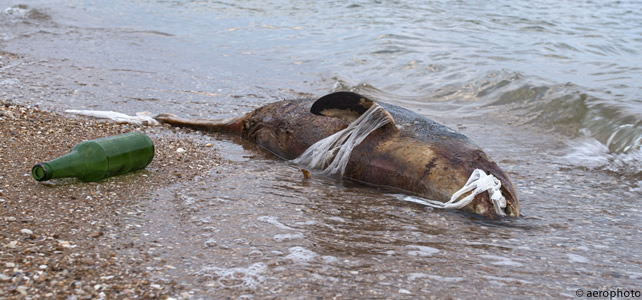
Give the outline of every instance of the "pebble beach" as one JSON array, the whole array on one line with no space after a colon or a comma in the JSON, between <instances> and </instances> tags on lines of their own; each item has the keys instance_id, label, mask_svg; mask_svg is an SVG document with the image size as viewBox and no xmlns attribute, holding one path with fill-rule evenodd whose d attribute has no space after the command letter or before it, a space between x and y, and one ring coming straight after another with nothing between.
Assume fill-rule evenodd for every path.
<instances>
[{"instance_id":1,"label":"pebble beach","mask_svg":"<svg viewBox=\"0 0 642 300\"><path fill-rule=\"evenodd\" d=\"M35 106L19 105L0 99L0 229L0 299L66 299L72 295L78 299L113 298L189 298L190 294L177 283L154 279L149 270L172 269L160 259L155 259L145 251L149 246L137 239L125 218L138 215L146 201L152 201L151 194L157 187L193 180L220 161L214 148L186 130L174 135L168 127L123 124L44 111ZM134 130L142 131L151 137L155 145L155 157L146 169L92 183L83 183L73 179L60 179L39 183L31 177L30 170L33 165L68 153L75 144L85 140L128 132Z\"/></svg>"}]
</instances>

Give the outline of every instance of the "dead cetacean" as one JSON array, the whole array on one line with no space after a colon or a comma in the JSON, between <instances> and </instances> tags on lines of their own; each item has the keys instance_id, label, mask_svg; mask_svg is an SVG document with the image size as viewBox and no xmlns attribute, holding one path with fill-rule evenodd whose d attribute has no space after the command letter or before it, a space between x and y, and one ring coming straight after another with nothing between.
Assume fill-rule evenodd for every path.
<instances>
[{"instance_id":1,"label":"dead cetacean","mask_svg":"<svg viewBox=\"0 0 642 300\"><path fill-rule=\"evenodd\" d=\"M501 193L506 201L506 207L502 209L506 216L516 217L520 215L519 203L513 185L508 177L486 153L465 136L458 132L411 111L391 104L377 102L393 121L373 131L359 144L353 148L342 177L379 186L386 186L430 199L445 202L465 184L475 169L479 169L497 178L501 183ZM370 108L374 102L363 96L352 92L336 92L317 99L286 100L267 104L239 117L230 119L184 119L171 114L157 115L156 120L176 126L190 127L201 130L223 132L239 135L256 143L263 148L285 159L295 159L316 142L342 130ZM488 193L484 192L475 196L473 201L461 210L493 218L497 217Z\"/></svg>"}]
</instances>

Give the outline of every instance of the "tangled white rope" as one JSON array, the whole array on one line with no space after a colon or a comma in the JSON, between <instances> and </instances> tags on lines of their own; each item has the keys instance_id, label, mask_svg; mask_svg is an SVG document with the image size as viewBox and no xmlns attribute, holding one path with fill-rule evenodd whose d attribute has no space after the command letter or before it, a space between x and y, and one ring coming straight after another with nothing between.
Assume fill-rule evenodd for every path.
<instances>
[{"instance_id":1,"label":"tangled white rope","mask_svg":"<svg viewBox=\"0 0 642 300\"><path fill-rule=\"evenodd\" d=\"M488 191L492 204L497 215L501 216L505 216L503 209L506 208L506 201L504 197L501 193L501 183L496 177L491 174L486 174L483 170L475 169L472 173L466 184L459 190L453 194L448 202L442 202L426 199L418 199L415 197L409 196L403 197L403 200L438 208L460 209L471 203L476 195ZM459 200L458 199L470 191L470 194Z\"/></svg>"},{"instance_id":2,"label":"tangled white rope","mask_svg":"<svg viewBox=\"0 0 642 300\"><path fill-rule=\"evenodd\" d=\"M391 120L386 111L375 102L370 108L346 128L332 135L317 142L311 146L301 155L292 161L295 163L306 165L312 168L324 169L324 173L328 175L339 174L343 176L353 148L358 145L372 132L390 122Z\"/></svg>"}]
</instances>

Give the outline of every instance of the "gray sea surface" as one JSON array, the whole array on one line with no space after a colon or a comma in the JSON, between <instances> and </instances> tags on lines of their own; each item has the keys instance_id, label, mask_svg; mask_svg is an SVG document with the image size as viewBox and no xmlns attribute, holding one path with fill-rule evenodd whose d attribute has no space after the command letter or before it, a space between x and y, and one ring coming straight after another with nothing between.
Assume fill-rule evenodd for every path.
<instances>
[{"instance_id":1,"label":"gray sea surface","mask_svg":"<svg viewBox=\"0 0 642 300\"><path fill-rule=\"evenodd\" d=\"M184 284L196 298L240 297L451 298L576 298L576 290L642 289L641 225L642 163L642 3L638 1L384 1L206 1L117 0L111 1L52 0L16 1L0 0L0 98L53 110L78 109L112 110L130 114L141 111L169 112L188 117L225 118L241 115L265 104L283 99L319 97L332 91L350 90L415 111L464 133L488 152L514 181L524 217L512 220L488 221L458 212L434 209L402 201L392 192L316 175L305 181L296 165L277 159L244 141L220 134L203 134L225 158L224 164L193 182L170 186L151 195L139 238L157 243L163 258L176 268L154 275Z\"/></svg>"}]
</instances>

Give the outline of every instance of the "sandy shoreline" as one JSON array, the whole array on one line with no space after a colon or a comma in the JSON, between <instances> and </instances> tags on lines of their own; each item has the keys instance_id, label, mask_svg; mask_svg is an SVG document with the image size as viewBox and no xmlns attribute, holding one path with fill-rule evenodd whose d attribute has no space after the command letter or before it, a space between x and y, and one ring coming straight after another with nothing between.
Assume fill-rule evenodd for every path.
<instances>
[{"instance_id":1,"label":"sandy shoreline","mask_svg":"<svg viewBox=\"0 0 642 300\"><path fill-rule=\"evenodd\" d=\"M0 99L0 229L0 298L65 298L73 294L82 300L102 297L115 298L162 297L186 298L190 295L174 282L156 282L141 265L157 263L147 256L142 246L139 251L121 251L133 247L132 238L122 217L140 214L136 207L143 201L152 201L149 195L157 188L191 180L215 166L220 160L215 150L203 139L182 129L169 129L163 126L151 127L122 124L43 111L38 108L9 103ZM128 132L134 130L143 131L153 139L156 150L154 160L145 170L106 179L96 183L83 183L69 179L38 183L30 177L30 169L34 164L52 159L69 152L74 145L83 140ZM176 153L177 148L183 148L186 152Z\"/></svg>"}]
</instances>

